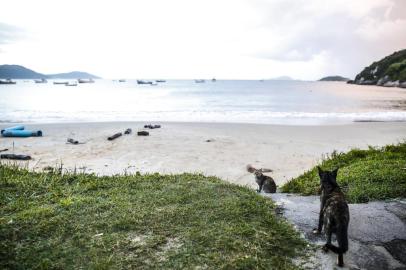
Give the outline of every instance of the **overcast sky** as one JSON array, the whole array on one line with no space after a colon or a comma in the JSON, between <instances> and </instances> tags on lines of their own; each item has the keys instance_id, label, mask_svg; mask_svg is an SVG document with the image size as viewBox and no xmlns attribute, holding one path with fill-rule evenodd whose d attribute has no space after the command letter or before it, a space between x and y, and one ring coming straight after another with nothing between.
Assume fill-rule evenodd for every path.
<instances>
[{"instance_id":1,"label":"overcast sky","mask_svg":"<svg viewBox=\"0 0 406 270\"><path fill-rule=\"evenodd\" d=\"M406 48L406 0L205 0L117 0L111 1L57 0L14 0L2 2L0 20L0 64L20 64L39 72L53 73L77 70L86 71L107 78L209 78L250 79L269 78L286 75L299 79L313 80L328 75L341 75L353 78L363 67L397 50Z\"/></svg>"}]
</instances>

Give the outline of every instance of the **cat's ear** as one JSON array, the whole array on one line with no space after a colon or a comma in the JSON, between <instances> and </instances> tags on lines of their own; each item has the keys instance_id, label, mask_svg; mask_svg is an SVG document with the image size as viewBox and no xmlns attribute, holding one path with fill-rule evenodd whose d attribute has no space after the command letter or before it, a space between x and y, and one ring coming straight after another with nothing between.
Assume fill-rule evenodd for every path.
<instances>
[{"instance_id":1,"label":"cat's ear","mask_svg":"<svg viewBox=\"0 0 406 270\"><path fill-rule=\"evenodd\" d=\"M322 180L323 173L324 173L320 167L321 166L317 166L319 176Z\"/></svg>"}]
</instances>

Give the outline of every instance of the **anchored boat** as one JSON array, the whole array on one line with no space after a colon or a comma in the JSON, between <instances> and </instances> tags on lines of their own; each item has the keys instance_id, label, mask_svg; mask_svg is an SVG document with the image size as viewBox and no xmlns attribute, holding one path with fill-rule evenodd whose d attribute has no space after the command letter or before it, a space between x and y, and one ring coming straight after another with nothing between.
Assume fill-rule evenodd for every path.
<instances>
[{"instance_id":1,"label":"anchored boat","mask_svg":"<svg viewBox=\"0 0 406 270\"><path fill-rule=\"evenodd\" d=\"M94 83L95 81L91 78L89 79L78 79L78 83Z\"/></svg>"},{"instance_id":2,"label":"anchored boat","mask_svg":"<svg viewBox=\"0 0 406 270\"><path fill-rule=\"evenodd\" d=\"M0 84L16 84L16 82L11 80L12 79L7 79L5 80L0 80Z\"/></svg>"}]
</instances>

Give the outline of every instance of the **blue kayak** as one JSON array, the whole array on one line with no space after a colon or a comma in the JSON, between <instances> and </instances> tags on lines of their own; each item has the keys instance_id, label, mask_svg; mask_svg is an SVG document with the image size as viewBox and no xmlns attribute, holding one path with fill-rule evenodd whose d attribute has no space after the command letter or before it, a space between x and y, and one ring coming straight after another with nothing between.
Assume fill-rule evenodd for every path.
<instances>
[{"instance_id":1,"label":"blue kayak","mask_svg":"<svg viewBox=\"0 0 406 270\"><path fill-rule=\"evenodd\" d=\"M25 127L21 125L19 126L15 126L7 128L1 130L1 135L4 131L9 130L24 130L25 128Z\"/></svg>"},{"instance_id":2,"label":"blue kayak","mask_svg":"<svg viewBox=\"0 0 406 270\"><path fill-rule=\"evenodd\" d=\"M42 136L42 131L38 130L40 131L21 130L9 130L7 129L3 131L2 130L1 135L4 137L32 137L30 136L38 137Z\"/></svg>"}]
</instances>

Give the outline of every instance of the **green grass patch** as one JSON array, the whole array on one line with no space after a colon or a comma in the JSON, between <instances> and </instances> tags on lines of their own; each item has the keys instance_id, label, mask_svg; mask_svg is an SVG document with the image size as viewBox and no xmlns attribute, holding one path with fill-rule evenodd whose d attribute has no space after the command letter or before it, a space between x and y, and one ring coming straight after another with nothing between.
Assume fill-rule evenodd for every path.
<instances>
[{"instance_id":1,"label":"green grass patch","mask_svg":"<svg viewBox=\"0 0 406 270\"><path fill-rule=\"evenodd\" d=\"M86 174L37 173L0 164L0 269L294 269L293 258L304 255L306 243L290 225L275 216L273 203L247 188L226 183L217 178L195 174L163 175L159 174L103 177Z\"/></svg>"},{"instance_id":2,"label":"green grass patch","mask_svg":"<svg viewBox=\"0 0 406 270\"><path fill-rule=\"evenodd\" d=\"M361 203L373 200L381 200L401 197L406 198L406 143L401 143L396 145L390 145L380 148L375 148L371 147L366 150L354 149L346 153L340 153L334 152L322 162L320 166L327 171L339 167L337 179L338 183L346 194L348 201L354 203ZM291 180L282 187L282 192L299 193L306 195L313 195L318 194L320 182L316 166L298 177Z\"/></svg>"}]
</instances>

